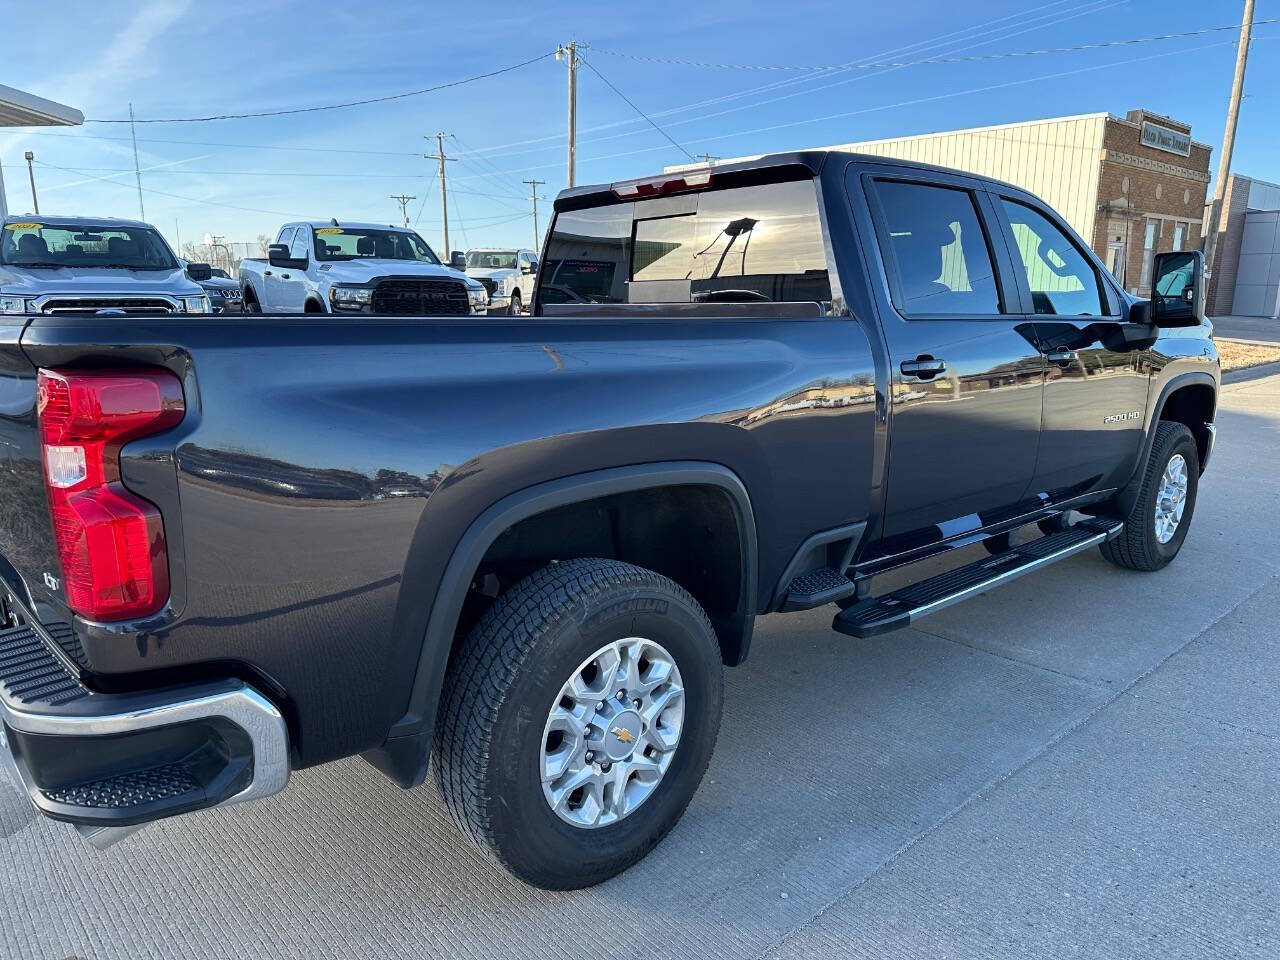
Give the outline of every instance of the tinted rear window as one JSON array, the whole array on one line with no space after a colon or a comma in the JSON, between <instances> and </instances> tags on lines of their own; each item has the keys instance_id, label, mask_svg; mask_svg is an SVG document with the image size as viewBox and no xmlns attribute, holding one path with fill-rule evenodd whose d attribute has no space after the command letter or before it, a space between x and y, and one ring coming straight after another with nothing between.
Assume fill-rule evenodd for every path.
<instances>
[{"instance_id":1,"label":"tinted rear window","mask_svg":"<svg viewBox=\"0 0 1280 960\"><path fill-rule=\"evenodd\" d=\"M539 298L543 305L595 303L614 304L716 302L824 302L832 297L814 184L806 180L736 188L565 212L557 216L540 275Z\"/></svg>"}]
</instances>

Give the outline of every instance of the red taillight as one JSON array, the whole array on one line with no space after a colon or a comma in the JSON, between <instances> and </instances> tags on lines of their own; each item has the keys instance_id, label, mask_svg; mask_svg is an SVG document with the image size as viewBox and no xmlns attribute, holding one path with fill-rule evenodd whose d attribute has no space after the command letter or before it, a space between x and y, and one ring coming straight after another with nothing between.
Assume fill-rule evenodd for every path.
<instances>
[{"instance_id":1,"label":"red taillight","mask_svg":"<svg viewBox=\"0 0 1280 960\"><path fill-rule=\"evenodd\" d=\"M169 592L168 561L161 515L154 505L128 491L120 481L119 450L128 441L173 427L184 415L183 393L178 378L164 371L64 371L41 369L38 374L38 416L47 491L68 606L86 619L105 621L129 619L155 612L167 601Z\"/></svg>"},{"instance_id":2,"label":"red taillight","mask_svg":"<svg viewBox=\"0 0 1280 960\"><path fill-rule=\"evenodd\" d=\"M611 187L613 194L622 199L640 199L661 195L705 189L710 186L712 176L709 170L654 178L613 183Z\"/></svg>"}]
</instances>

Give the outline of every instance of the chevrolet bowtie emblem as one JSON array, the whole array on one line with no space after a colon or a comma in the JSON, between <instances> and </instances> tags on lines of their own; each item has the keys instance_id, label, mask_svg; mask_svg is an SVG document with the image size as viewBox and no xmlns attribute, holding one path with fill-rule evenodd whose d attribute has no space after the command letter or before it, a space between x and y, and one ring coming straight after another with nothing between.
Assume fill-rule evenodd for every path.
<instances>
[{"instance_id":1,"label":"chevrolet bowtie emblem","mask_svg":"<svg viewBox=\"0 0 1280 960\"><path fill-rule=\"evenodd\" d=\"M627 729L620 727L615 727L611 732L618 740L624 744L630 744L635 740L634 735Z\"/></svg>"}]
</instances>

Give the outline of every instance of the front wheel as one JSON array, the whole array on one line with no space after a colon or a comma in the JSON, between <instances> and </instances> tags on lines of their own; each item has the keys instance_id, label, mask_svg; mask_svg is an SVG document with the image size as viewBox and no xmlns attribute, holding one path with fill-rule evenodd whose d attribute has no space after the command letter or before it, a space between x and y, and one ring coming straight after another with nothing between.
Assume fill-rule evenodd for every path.
<instances>
[{"instance_id":1,"label":"front wheel","mask_svg":"<svg viewBox=\"0 0 1280 960\"><path fill-rule=\"evenodd\" d=\"M512 316L521 316L523 307L521 295L519 290L514 290L511 295L508 308L508 314Z\"/></svg>"},{"instance_id":2,"label":"front wheel","mask_svg":"<svg viewBox=\"0 0 1280 960\"><path fill-rule=\"evenodd\" d=\"M723 696L722 664L715 635L704 611L682 587L652 571L607 559L575 559L549 565L513 586L485 613L454 656L449 667L435 737L436 779L447 808L462 831L483 852L525 882L548 889L575 889L603 882L643 858L679 820L706 770L717 736Z\"/></svg>"},{"instance_id":3,"label":"front wheel","mask_svg":"<svg viewBox=\"0 0 1280 960\"><path fill-rule=\"evenodd\" d=\"M1153 571L1164 567L1177 555L1185 539L1193 514L1198 487L1199 469L1199 453L1194 436L1185 424L1169 421L1159 421L1138 497L1119 536L1101 546L1103 556L1116 565L1134 570Z\"/></svg>"}]
</instances>

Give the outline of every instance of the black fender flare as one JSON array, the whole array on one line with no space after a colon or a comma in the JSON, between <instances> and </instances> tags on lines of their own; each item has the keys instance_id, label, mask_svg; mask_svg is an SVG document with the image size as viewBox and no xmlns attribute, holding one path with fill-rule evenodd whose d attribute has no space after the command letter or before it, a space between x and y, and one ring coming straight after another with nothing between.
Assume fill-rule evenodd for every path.
<instances>
[{"instance_id":1,"label":"black fender flare","mask_svg":"<svg viewBox=\"0 0 1280 960\"><path fill-rule=\"evenodd\" d=\"M1118 515L1122 517L1127 516L1136 502L1154 442L1157 424L1169 397L1177 390L1194 385L1208 386L1217 392L1218 383L1211 374L1205 371L1191 371L1174 376L1163 384L1155 402L1151 407L1140 453L1134 473L1114 499Z\"/></svg>"},{"instance_id":2,"label":"black fender flare","mask_svg":"<svg viewBox=\"0 0 1280 960\"><path fill-rule=\"evenodd\" d=\"M739 631L736 663L746 656L754 623L758 577L757 530L749 494L738 475L721 464L698 461L669 461L625 466L572 475L525 488L500 499L474 519L453 549L430 611L406 714L391 728L385 743L362 756L403 788L417 786L426 778L435 718L457 624L472 577L490 546L504 531L524 519L555 508L615 494L669 486L712 486L724 491L732 503L739 531L741 577L738 608L732 619L732 629Z\"/></svg>"}]
</instances>

